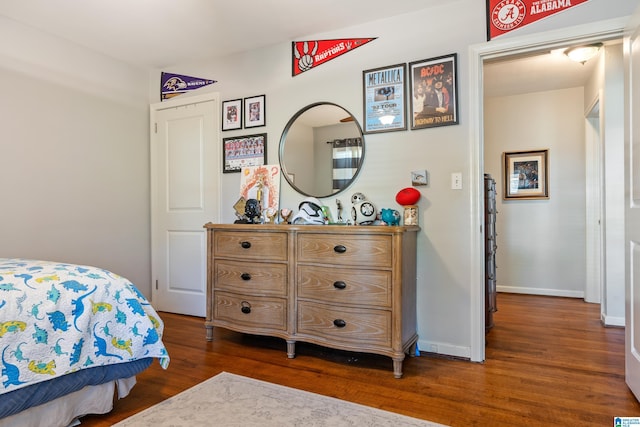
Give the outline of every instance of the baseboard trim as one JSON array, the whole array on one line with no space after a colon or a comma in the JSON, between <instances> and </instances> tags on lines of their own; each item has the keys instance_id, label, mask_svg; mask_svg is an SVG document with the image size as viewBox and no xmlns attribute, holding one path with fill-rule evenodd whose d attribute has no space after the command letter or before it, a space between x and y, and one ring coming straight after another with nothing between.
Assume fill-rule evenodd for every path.
<instances>
[{"instance_id":1,"label":"baseboard trim","mask_svg":"<svg viewBox=\"0 0 640 427\"><path fill-rule=\"evenodd\" d=\"M625 327L625 318L623 317L608 316L602 313L601 320L605 327Z\"/></svg>"},{"instance_id":2,"label":"baseboard trim","mask_svg":"<svg viewBox=\"0 0 640 427\"><path fill-rule=\"evenodd\" d=\"M432 353L442 355L450 356L461 359L470 360L471 351L469 347L456 346L452 344L448 343L437 342L422 340L418 340L418 351L426 353Z\"/></svg>"},{"instance_id":3,"label":"baseboard trim","mask_svg":"<svg viewBox=\"0 0 640 427\"><path fill-rule=\"evenodd\" d=\"M584 291L576 291L564 290L541 288L520 287L506 286L497 286L496 288L497 292L538 295L548 296L565 297L576 298L580 298L584 299Z\"/></svg>"}]
</instances>

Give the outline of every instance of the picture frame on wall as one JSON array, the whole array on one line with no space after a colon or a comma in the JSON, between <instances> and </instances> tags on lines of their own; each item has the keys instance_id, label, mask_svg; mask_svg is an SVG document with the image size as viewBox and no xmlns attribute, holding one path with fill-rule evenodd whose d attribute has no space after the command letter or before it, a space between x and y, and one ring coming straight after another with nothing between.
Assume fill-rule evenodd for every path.
<instances>
[{"instance_id":1,"label":"picture frame on wall","mask_svg":"<svg viewBox=\"0 0 640 427\"><path fill-rule=\"evenodd\" d=\"M407 130L406 107L406 64L402 63L363 71L363 86L364 124L363 133L367 134Z\"/></svg>"},{"instance_id":2,"label":"picture frame on wall","mask_svg":"<svg viewBox=\"0 0 640 427\"><path fill-rule=\"evenodd\" d=\"M543 150L508 152L503 152L504 186L504 200L531 199L549 199L549 193L548 149Z\"/></svg>"},{"instance_id":3,"label":"picture frame on wall","mask_svg":"<svg viewBox=\"0 0 640 427\"><path fill-rule=\"evenodd\" d=\"M415 130L450 125L459 124L458 113L457 74L457 53L447 55L418 61L409 62L410 88L410 102L411 129Z\"/></svg>"},{"instance_id":4,"label":"picture frame on wall","mask_svg":"<svg viewBox=\"0 0 640 427\"><path fill-rule=\"evenodd\" d=\"M267 133L260 134L223 138L223 173L227 173L240 172L243 168L257 166L261 166L266 164L267 141Z\"/></svg>"},{"instance_id":5,"label":"picture frame on wall","mask_svg":"<svg viewBox=\"0 0 640 427\"><path fill-rule=\"evenodd\" d=\"M266 107L265 103L266 99L266 95L261 95L245 98L244 99L244 128L250 128L264 126L266 125Z\"/></svg>"},{"instance_id":6,"label":"picture frame on wall","mask_svg":"<svg viewBox=\"0 0 640 427\"><path fill-rule=\"evenodd\" d=\"M243 119L242 110L242 106L243 104L242 99L237 99L233 100L223 101L222 106L222 131L234 130L242 128L242 117Z\"/></svg>"}]
</instances>

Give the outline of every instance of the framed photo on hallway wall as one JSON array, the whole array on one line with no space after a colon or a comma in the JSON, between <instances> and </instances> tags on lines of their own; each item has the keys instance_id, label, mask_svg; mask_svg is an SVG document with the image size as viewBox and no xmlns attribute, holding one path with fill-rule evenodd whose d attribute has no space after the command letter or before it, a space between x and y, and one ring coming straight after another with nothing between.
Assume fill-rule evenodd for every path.
<instances>
[{"instance_id":1,"label":"framed photo on hallway wall","mask_svg":"<svg viewBox=\"0 0 640 427\"><path fill-rule=\"evenodd\" d=\"M504 184L504 200L527 199L549 199L549 193L548 186L549 182L548 178L549 174L548 169L548 149L543 150L531 151L507 152L503 152Z\"/></svg>"}]
</instances>

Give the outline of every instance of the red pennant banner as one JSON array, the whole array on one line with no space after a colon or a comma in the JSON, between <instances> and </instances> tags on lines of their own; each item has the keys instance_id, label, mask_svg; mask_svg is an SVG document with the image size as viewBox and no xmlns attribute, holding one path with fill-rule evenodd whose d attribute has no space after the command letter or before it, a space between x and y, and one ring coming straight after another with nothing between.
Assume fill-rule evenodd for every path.
<instances>
[{"instance_id":1,"label":"red pennant banner","mask_svg":"<svg viewBox=\"0 0 640 427\"><path fill-rule=\"evenodd\" d=\"M327 40L305 41L296 41L292 42L292 75L295 76L336 58L359 47L377 38L357 38L355 39L339 39Z\"/></svg>"},{"instance_id":2,"label":"red pennant banner","mask_svg":"<svg viewBox=\"0 0 640 427\"><path fill-rule=\"evenodd\" d=\"M529 24L559 12L561 12L579 4L587 2L589 0L487 0L487 22L488 40Z\"/></svg>"},{"instance_id":3,"label":"red pennant banner","mask_svg":"<svg viewBox=\"0 0 640 427\"><path fill-rule=\"evenodd\" d=\"M163 101L187 92L201 88L210 84L216 83L216 81L183 75L161 72L161 100Z\"/></svg>"}]
</instances>

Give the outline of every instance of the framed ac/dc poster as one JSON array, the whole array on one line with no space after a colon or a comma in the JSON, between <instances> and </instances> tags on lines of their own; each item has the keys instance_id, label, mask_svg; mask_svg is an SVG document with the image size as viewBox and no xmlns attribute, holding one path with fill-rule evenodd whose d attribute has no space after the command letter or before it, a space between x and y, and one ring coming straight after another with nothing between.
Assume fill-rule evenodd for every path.
<instances>
[{"instance_id":1,"label":"framed ac/dc poster","mask_svg":"<svg viewBox=\"0 0 640 427\"><path fill-rule=\"evenodd\" d=\"M411 108L411 129L414 130L449 125L458 124L457 93L457 54L452 54L409 63L410 87L411 98L410 102Z\"/></svg>"}]
</instances>

